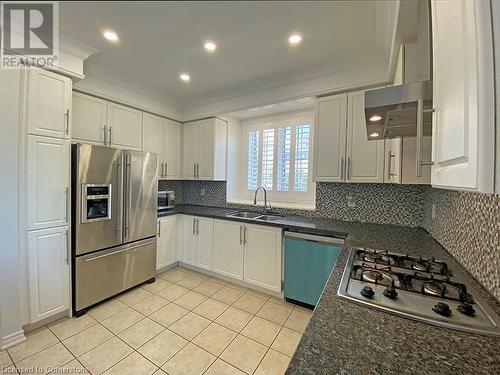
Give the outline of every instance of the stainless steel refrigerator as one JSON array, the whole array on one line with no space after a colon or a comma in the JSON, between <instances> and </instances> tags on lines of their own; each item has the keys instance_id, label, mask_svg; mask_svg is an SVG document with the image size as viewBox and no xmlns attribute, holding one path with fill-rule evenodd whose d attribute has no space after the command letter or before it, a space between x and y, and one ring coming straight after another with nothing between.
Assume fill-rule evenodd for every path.
<instances>
[{"instance_id":1,"label":"stainless steel refrigerator","mask_svg":"<svg viewBox=\"0 0 500 375\"><path fill-rule=\"evenodd\" d=\"M143 282L154 280L156 260L157 197L157 155L153 153L121 150L109 147L80 144L72 145L72 285L73 315L80 316L91 306Z\"/></svg>"}]
</instances>

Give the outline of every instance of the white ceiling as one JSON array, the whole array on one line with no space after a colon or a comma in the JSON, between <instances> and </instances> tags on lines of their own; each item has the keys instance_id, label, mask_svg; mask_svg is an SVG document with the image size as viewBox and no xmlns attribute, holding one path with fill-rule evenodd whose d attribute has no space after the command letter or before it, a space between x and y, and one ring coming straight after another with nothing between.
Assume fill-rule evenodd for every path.
<instances>
[{"instance_id":1,"label":"white ceiling","mask_svg":"<svg viewBox=\"0 0 500 375\"><path fill-rule=\"evenodd\" d=\"M60 34L99 51L87 59L86 68L97 67L116 75L126 77L142 87L148 87L183 104L193 101L200 101L257 91L273 85L296 82L371 64L375 60L389 61L391 40L380 39L380 5L387 6L387 1L310 1L151 2L60 2ZM121 41L115 45L103 39L102 32L106 27L115 30ZM303 43L294 49L288 45L287 38L293 31L303 34ZM207 38L217 42L218 48L215 54L208 54L203 48L203 43ZM179 72L189 72L192 81L187 84L178 79Z\"/></svg>"}]
</instances>

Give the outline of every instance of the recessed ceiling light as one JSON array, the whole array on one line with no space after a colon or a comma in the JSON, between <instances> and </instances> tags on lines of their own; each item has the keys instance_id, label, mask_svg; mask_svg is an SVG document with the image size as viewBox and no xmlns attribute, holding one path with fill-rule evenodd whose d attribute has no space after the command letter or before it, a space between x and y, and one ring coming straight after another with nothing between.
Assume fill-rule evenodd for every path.
<instances>
[{"instance_id":1,"label":"recessed ceiling light","mask_svg":"<svg viewBox=\"0 0 500 375\"><path fill-rule=\"evenodd\" d=\"M179 77L182 81L187 82L191 81L190 80L190 75L186 73L183 73L179 75Z\"/></svg>"},{"instance_id":2,"label":"recessed ceiling light","mask_svg":"<svg viewBox=\"0 0 500 375\"><path fill-rule=\"evenodd\" d=\"M217 47L216 43L212 41L207 41L204 43L204 47L207 51L212 53L215 52L215 51Z\"/></svg>"},{"instance_id":3,"label":"recessed ceiling light","mask_svg":"<svg viewBox=\"0 0 500 375\"><path fill-rule=\"evenodd\" d=\"M374 138L379 137L379 133L377 132L373 132L375 133L371 133L370 136L372 138Z\"/></svg>"},{"instance_id":4,"label":"recessed ceiling light","mask_svg":"<svg viewBox=\"0 0 500 375\"><path fill-rule=\"evenodd\" d=\"M103 32L103 36L108 40L113 42L117 42L118 41L118 37L116 33L112 30L106 30Z\"/></svg>"},{"instance_id":5,"label":"recessed ceiling light","mask_svg":"<svg viewBox=\"0 0 500 375\"><path fill-rule=\"evenodd\" d=\"M289 36L291 37L288 38L289 44L294 45L295 45L299 44L302 40L302 36L300 34L296 33L293 34Z\"/></svg>"},{"instance_id":6,"label":"recessed ceiling light","mask_svg":"<svg viewBox=\"0 0 500 375\"><path fill-rule=\"evenodd\" d=\"M376 122L381 120L383 118L379 115L372 115L369 119L370 122Z\"/></svg>"}]
</instances>

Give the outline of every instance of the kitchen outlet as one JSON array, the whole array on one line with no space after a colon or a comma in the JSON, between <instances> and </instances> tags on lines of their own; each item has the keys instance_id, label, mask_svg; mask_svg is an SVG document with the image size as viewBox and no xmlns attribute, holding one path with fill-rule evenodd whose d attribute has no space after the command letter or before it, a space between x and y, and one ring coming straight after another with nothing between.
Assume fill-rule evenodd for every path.
<instances>
[{"instance_id":1,"label":"kitchen outlet","mask_svg":"<svg viewBox=\"0 0 500 375\"><path fill-rule=\"evenodd\" d=\"M203 187L200 191L200 195L203 196L205 196L205 190Z\"/></svg>"},{"instance_id":2,"label":"kitchen outlet","mask_svg":"<svg viewBox=\"0 0 500 375\"><path fill-rule=\"evenodd\" d=\"M355 208L356 207L356 203L354 195L350 194L347 197L347 207L351 208Z\"/></svg>"}]
</instances>

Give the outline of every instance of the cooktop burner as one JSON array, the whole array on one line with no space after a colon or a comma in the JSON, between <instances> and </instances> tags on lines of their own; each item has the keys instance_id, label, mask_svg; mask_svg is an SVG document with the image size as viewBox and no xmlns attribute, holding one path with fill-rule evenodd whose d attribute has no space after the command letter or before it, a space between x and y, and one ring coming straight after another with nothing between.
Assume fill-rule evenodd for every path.
<instances>
[{"instance_id":1,"label":"cooktop burner","mask_svg":"<svg viewBox=\"0 0 500 375\"><path fill-rule=\"evenodd\" d=\"M411 318L421 320L430 323L471 332L500 336L500 320L493 310L473 296L471 291L449 268L446 262L432 258L424 258L372 249L353 247L348 260L338 293L341 296L368 305Z\"/></svg>"}]
</instances>

